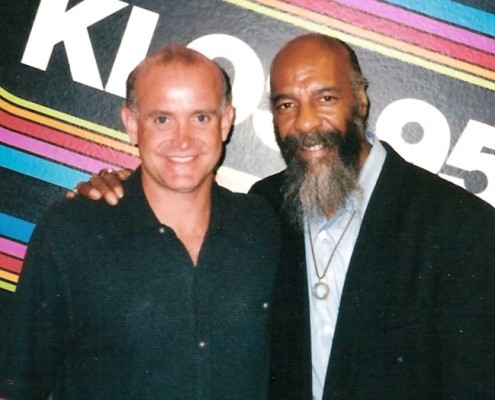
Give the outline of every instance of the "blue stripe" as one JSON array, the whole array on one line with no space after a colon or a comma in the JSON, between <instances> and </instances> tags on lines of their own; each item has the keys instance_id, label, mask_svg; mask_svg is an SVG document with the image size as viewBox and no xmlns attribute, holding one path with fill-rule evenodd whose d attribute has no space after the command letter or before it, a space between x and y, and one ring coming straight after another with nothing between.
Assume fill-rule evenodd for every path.
<instances>
[{"instance_id":1,"label":"blue stripe","mask_svg":"<svg viewBox=\"0 0 495 400\"><path fill-rule=\"evenodd\" d=\"M488 35L495 36L495 15L472 7L467 6L451 0L428 0L424 1L412 0L385 0L384 2L400 6L432 17Z\"/></svg>"},{"instance_id":2,"label":"blue stripe","mask_svg":"<svg viewBox=\"0 0 495 400\"><path fill-rule=\"evenodd\" d=\"M74 187L78 182L87 180L90 176L89 174L64 166L60 164L31 155L11 148L0 145L0 166L32 177L58 186L70 189Z\"/></svg>"},{"instance_id":3,"label":"blue stripe","mask_svg":"<svg viewBox=\"0 0 495 400\"><path fill-rule=\"evenodd\" d=\"M0 235L22 242L27 243L30 238L35 226L35 224L26 221L6 214L0 212Z\"/></svg>"}]
</instances>

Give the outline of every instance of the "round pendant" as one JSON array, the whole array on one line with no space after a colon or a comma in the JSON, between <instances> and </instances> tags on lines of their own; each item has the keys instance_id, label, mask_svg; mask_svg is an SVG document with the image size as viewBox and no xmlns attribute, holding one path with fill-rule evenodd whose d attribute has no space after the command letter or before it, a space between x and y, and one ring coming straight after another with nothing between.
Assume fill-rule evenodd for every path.
<instances>
[{"instance_id":1,"label":"round pendant","mask_svg":"<svg viewBox=\"0 0 495 400\"><path fill-rule=\"evenodd\" d=\"M320 300L323 300L327 298L329 294L330 290L328 286L325 282L321 281L320 281L314 285L312 289L312 293L314 297Z\"/></svg>"}]
</instances>

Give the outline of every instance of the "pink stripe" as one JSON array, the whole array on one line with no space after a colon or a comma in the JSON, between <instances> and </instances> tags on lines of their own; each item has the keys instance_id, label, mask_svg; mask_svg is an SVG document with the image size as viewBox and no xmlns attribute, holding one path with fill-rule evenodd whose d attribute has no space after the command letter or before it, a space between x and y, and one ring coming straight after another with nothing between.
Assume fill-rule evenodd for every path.
<instances>
[{"instance_id":1,"label":"pink stripe","mask_svg":"<svg viewBox=\"0 0 495 400\"><path fill-rule=\"evenodd\" d=\"M401 9L401 8L388 5L375 0L333 0L333 2L346 6L358 9L383 18L433 34L447 38L452 41L459 43L491 53L495 53L495 40L454 26ZM315 7L315 1L306 0L301 2L307 4L304 6L310 9ZM331 6L328 1L325 1L327 11Z\"/></svg>"},{"instance_id":2,"label":"pink stripe","mask_svg":"<svg viewBox=\"0 0 495 400\"><path fill-rule=\"evenodd\" d=\"M0 125L15 132L64 148L70 151L74 151L85 156L121 166L135 166L138 161L135 156L124 151L121 151L77 137L65 132L35 122L31 120L27 120L0 109Z\"/></svg>"},{"instance_id":3,"label":"pink stripe","mask_svg":"<svg viewBox=\"0 0 495 400\"><path fill-rule=\"evenodd\" d=\"M105 168L116 168L116 166L86 157L76 153L61 148L53 145L49 144L17 134L9 130L0 127L0 141L25 151L27 151L44 157L76 168L83 171L94 173Z\"/></svg>"},{"instance_id":4,"label":"pink stripe","mask_svg":"<svg viewBox=\"0 0 495 400\"><path fill-rule=\"evenodd\" d=\"M7 239L3 238L0 237L0 251L23 260L24 257L26 252L27 246Z\"/></svg>"}]
</instances>

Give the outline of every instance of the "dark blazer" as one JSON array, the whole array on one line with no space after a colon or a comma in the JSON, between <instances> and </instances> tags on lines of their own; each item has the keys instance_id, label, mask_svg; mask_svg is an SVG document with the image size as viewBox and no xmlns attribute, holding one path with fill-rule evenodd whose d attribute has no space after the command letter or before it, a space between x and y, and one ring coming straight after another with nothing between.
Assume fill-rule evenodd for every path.
<instances>
[{"instance_id":1,"label":"dark blazer","mask_svg":"<svg viewBox=\"0 0 495 400\"><path fill-rule=\"evenodd\" d=\"M424 400L435 399L495 399L495 212L493 208L464 190L404 161L391 147L384 143L387 153L386 160L365 214L346 277L324 390L324 399L412 399ZM303 235L285 222L283 229L285 258L276 284L272 354L271 399L311 399L311 352L308 293ZM250 191L266 196L280 212L282 172L258 182Z\"/></svg>"}]
</instances>

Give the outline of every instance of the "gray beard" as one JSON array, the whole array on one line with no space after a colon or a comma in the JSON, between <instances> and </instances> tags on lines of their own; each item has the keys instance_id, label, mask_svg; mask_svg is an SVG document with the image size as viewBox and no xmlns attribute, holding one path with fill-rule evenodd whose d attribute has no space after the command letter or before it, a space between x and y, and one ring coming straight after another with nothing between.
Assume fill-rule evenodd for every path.
<instances>
[{"instance_id":1,"label":"gray beard","mask_svg":"<svg viewBox=\"0 0 495 400\"><path fill-rule=\"evenodd\" d=\"M352 119L348 121L345 136L338 132L316 132L312 134L291 135L291 138L280 144L283 156L287 164L286 176L283 188L284 197L283 205L290 222L300 228L304 228L304 217L310 218L331 213L339 209L351 195L354 192L359 190L359 157L362 144L364 140L364 122L354 114ZM332 150L332 156L319 161L317 165L310 165L304 160L297 157L296 150L304 143L308 144L323 143ZM317 172L311 171L317 167Z\"/></svg>"}]
</instances>

